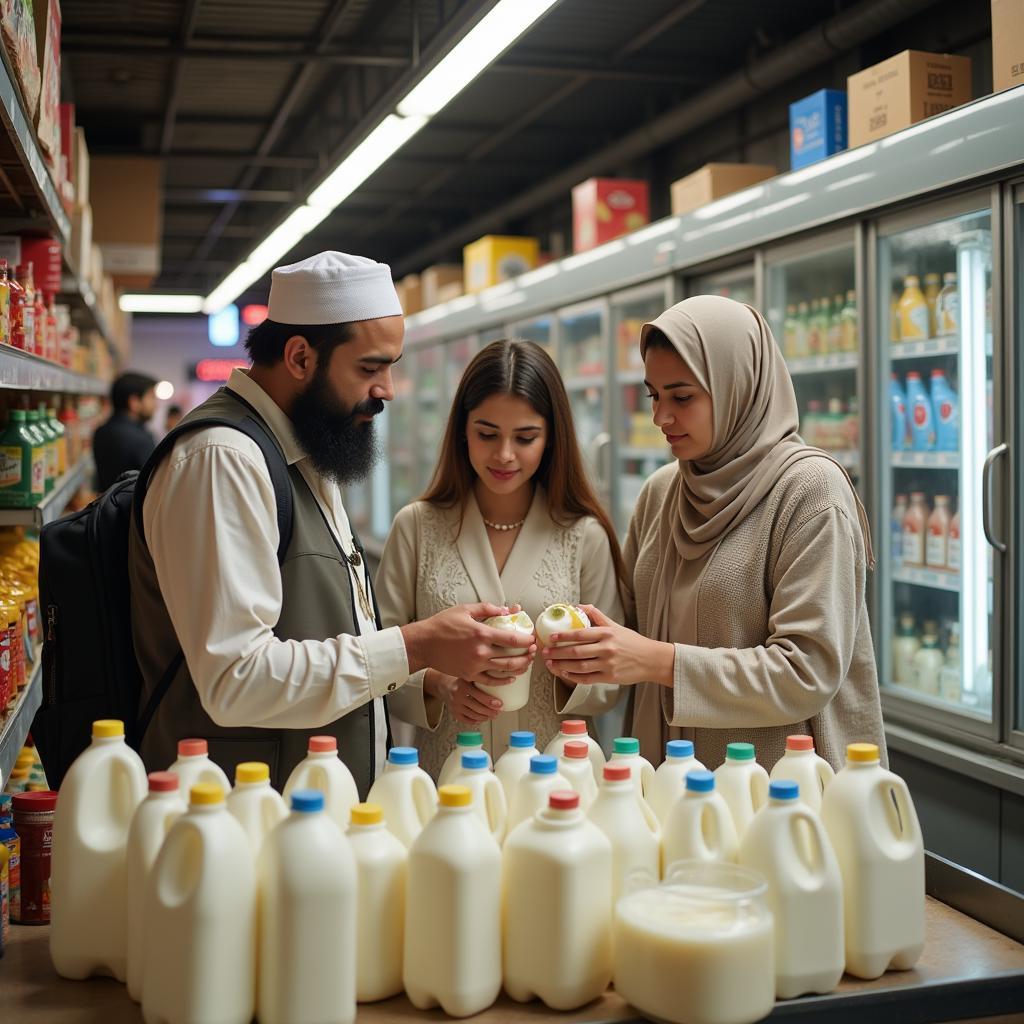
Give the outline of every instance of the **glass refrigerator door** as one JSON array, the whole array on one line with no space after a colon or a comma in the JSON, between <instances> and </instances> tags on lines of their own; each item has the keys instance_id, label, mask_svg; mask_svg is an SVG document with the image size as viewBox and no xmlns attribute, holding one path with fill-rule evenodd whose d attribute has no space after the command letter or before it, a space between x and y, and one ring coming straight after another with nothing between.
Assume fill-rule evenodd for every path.
<instances>
[{"instance_id":1,"label":"glass refrigerator door","mask_svg":"<svg viewBox=\"0 0 1024 1024\"><path fill-rule=\"evenodd\" d=\"M553 317L549 315L544 315L534 319L511 324L509 330L509 337L533 342L544 348L553 359L555 355L555 322Z\"/></svg>"},{"instance_id":2,"label":"glass refrigerator door","mask_svg":"<svg viewBox=\"0 0 1024 1024\"><path fill-rule=\"evenodd\" d=\"M447 411L443 393L443 361L444 349L440 344L414 350L415 387L412 394L417 407L416 434L416 491L424 490L433 475Z\"/></svg>"},{"instance_id":3,"label":"glass refrigerator door","mask_svg":"<svg viewBox=\"0 0 1024 1024\"><path fill-rule=\"evenodd\" d=\"M446 419L463 373L477 351L477 343L475 335L458 339L445 344L445 398L447 405L443 414Z\"/></svg>"},{"instance_id":4,"label":"glass refrigerator door","mask_svg":"<svg viewBox=\"0 0 1024 1024\"><path fill-rule=\"evenodd\" d=\"M756 294L755 275L753 265L744 266L689 279L686 283L686 295L691 296L707 294L719 295L756 306Z\"/></svg>"},{"instance_id":5,"label":"glass refrigerator door","mask_svg":"<svg viewBox=\"0 0 1024 1024\"><path fill-rule=\"evenodd\" d=\"M800 433L808 444L828 451L848 470L856 482L860 472L860 406L857 377L860 343L855 285L855 252L852 232L845 232L841 238L812 242L766 254L766 316L776 340L783 353L792 378L800 415Z\"/></svg>"},{"instance_id":6,"label":"glass refrigerator door","mask_svg":"<svg viewBox=\"0 0 1024 1024\"><path fill-rule=\"evenodd\" d=\"M984 466L993 439L993 375L991 309L991 215L986 194L972 207L958 201L947 217L879 231L878 332L881 352L878 391L885 413L881 418L882 514L881 565L888 578L882 580L880 631L882 685L890 694L912 701L925 715L944 717L953 711L959 725L983 732L992 719L993 563L982 520Z\"/></svg>"},{"instance_id":7,"label":"glass refrigerator door","mask_svg":"<svg viewBox=\"0 0 1024 1024\"><path fill-rule=\"evenodd\" d=\"M388 462L387 507L387 521L389 525L395 513L414 498L417 487L414 468L415 407L416 399L414 384L416 375L414 367L415 353L410 351L404 359L393 367L394 400L388 404L386 412L387 421L386 426ZM375 508L375 533L380 536L379 523Z\"/></svg>"}]
</instances>

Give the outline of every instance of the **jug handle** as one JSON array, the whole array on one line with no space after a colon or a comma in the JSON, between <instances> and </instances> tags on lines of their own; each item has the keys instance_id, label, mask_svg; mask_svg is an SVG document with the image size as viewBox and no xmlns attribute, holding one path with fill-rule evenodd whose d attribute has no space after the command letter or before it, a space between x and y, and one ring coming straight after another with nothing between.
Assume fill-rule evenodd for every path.
<instances>
[{"instance_id":1,"label":"jug handle","mask_svg":"<svg viewBox=\"0 0 1024 1024\"><path fill-rule=\"evenodd\" d=\"M898 777L890 774L888 778L879 779L878 785L886 812L886 818L892 824L896 826L893 830L896 841L913 842L917 837L917 833L916 820L906 783Z\"/></svg>"},{"instance_id":2,"label":"jug handle","mask_svg":"<svg viewBox=\"0 0 1024 1024\"><path fill-rule=\"evenodd\" d=\"M820 792L823 794L825 790L835 776L835 772L831 765L823 759L819 758L815 765Z\"/></svg>"},{"instance_id":3,"label":"jug handle","mask_svg":"<svg viewBox=\"0 0 1024 1024\"><path fill-rule=\"evenodd\" d=\"M493 775L488 778L484 793L485 802L489 827L492 835L500 846L506 830L508 808L501 783Z\"/></svg>"},{"instance_id":4,"label":"jug handle","mask_svg":"<svg viewBox=\"0 0 1024 1024\"><path fill-rule=\"evenodd\" d=\"M637 799L644 817L646 823L651 832L660 838L661 830L661 824L655 813L643 796L638 796Z\"/></svg>"},{"instance_id":5,"label":"jug handle","mask_svg":"<svg viewBox=\"0 0 1024 1024\"><path fill-rule=\"evenodd\" d=\"M413 802L421 827L426 825L432 818L436 812L437 796L432 783L426 778L415 776L412 783L413 793Z\"/></svg>"},{"instance_id":6,"label":"jug handle","mask_svg":"<svg viewBox=\"0 0 1024 1024\"><path fill-rule=\"evenodd\" d=\"M751 798L754 810L758 811L768 803L769 778L767 773L762 766L757 766L758 770L752 773L750 777L750 788Z\"/></svg>"},{"instance_id":7,"label":"jug handle","mask_svg":"<svg viewBox=\"0 0 1024 1024\"><path fill-rule=\"evenodd\" d=\"M827 841L820 819L808 810L801 808L794 811L790 819L789 837L793 850L795 861L801 865L813 882L818 883L823 880L826 858L824 846ZM798 829L800 821L806 823L813 845L809 851L802 841Z\"/></svg>"}]
</instances>

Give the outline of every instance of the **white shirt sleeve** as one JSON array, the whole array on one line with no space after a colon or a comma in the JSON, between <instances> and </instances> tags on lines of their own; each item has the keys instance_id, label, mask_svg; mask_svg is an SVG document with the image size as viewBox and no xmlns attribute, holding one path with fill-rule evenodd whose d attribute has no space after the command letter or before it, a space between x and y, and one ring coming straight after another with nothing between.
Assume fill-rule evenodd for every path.
<instances>
[{"instance_id":1,"label":"white shirt sleeve","mask_svg":"<svg viewBox=\"0 0 1024 1024\"><path fill-rule=\"evenodd\" d=\"M217 724L226 727L319 728L402 685L410 673L401 631L395 628L363 636L343 635L318 641L279 640L273 633L282 605L282 583L276 554L279 537L273 487L259 446L237 431L219 427L181 441L153 478L144 504L144 530L166 606L204 709Z\"/></svg>"}]
</instances>

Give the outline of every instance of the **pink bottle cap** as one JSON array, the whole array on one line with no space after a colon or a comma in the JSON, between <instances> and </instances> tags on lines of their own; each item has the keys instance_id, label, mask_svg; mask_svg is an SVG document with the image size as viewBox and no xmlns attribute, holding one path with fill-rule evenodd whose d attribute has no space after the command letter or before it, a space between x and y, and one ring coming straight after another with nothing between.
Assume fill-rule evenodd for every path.
<instances>
[{"instance_id":1,"label":"pink bottle cap","mask_svg":"<svg viewBox=\"0 0 1024 1024\"><path fill-rule=\"evenodd\" d=\"M566 720L561 723L561 733L564 735L585 735L587 732L586 722L582 720Z\"/></svg>"},{"instance_id":2,"label":"pink bottle cap","mask_svg":"<svg viewBox=\"0 0 1024 1024\"><path fill-rule=\"evenodd\" d=\"M579 807L580 799L579 794L573 791L563 790L551 792L549 796L549 808L557 810L572 810Z\"/></svg>"},{"instance_id":3,"label":"pink bottle cap","mask_svg":"<svg viewBox=\"0 0 1024 1024\"><path fill-rule=\"evenodd\" d=\"M309 738L308 751L311 753L332 752L336 752L338 748L336 738L332 736L314 736Z\"/></svg>"},{"instance_id":4,"label":"pink bottle cap","mask_svg":"<svg viewBox=\"0 0 1024 1024\"><path fill-rule=\"evenodd\" d=\"M190 738L179 741L177 750L179 757L187 757L208 755L208 742L204 739L200 739Z\"/></svg>"},{"instance_id":5,"label":"pink bottle cap","mask_svg":"<svg viewBox=\"0 0 1024 1024\"><path fill-rule=\"evenodd\" d=\"M629 765L609 763L604 766L603 773L603 778L607 781L624 781L631 778L631 770Z\"/></svg>"},{"instance_id":6,"label":"pink bottle cap","mask_svg":"<svg viewBox=\"0 0 1024 1024\"><path fill-rule=\"evenodd\" d=\"M787 737L786 744L787 750L794 751L814 751L814 742L813 737L805 735L793 735Z\"/></svg>"},{"instance_id":7,"label":"pink bottle cap","mask_svg":"<svg viewBox=\"0 0 1024 1024\"><path fill-rule=\"evenodd\" d=\"M585 759L589 758L589 749L586 743L574 740L566 742L564 746L564 755L569 758L581 759Z\"/></svg>"},{"instance_id":8,"label":"pink bottle cap","mask_svg":"<svg viewBox=\"0 0 1024 1024\"><path fill-rule=\"evenodd\" d=\"M150 792L170 792L179 790L179 779L176 773L163 771L149 773L148 778L148 787Z\"/></svg>"}]
</instances>

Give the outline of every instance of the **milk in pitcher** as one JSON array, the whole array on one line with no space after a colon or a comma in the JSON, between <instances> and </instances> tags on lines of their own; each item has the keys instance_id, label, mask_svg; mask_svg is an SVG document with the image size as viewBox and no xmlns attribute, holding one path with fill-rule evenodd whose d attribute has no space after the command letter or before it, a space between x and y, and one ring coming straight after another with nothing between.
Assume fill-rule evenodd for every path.
<instances>
[{"instance_id":1,"label":"milk in pitcher","mask_svg":"<svg viewBox=\"0 0 1024 1024\"><path fill-rule=\"evenodd\" d=\"M227 793L232 788L229 779L220 767L209 758L207 739L181 739L177 746L177 760L167 769L179 776L182 794L190 793L192 786L199 782L213 783L220 786Z\"/></svg>"},{"instance_id":2,"label":"milk in pitcher","mask_svg":"<svg viewBox=\"0 0 1024 1024\"><path fill-rule=\"evenodd\" d=\"M629 766L638 797L644 798L653 788L655 776L655 770L648 760L640 754L640 745L639 740L633 737L618 737L613 740L613 750L610 763L625 764Z\"/></svg>"},{"instance_id":3,"label":"milk in pitcher","mask_svg":"<svg viewBox=\"0 0 1024 1024\"><path fill-rule=\"evenodd\" d=\"M531 731L515 731L510 734L508 749L498 759L494 766L494 772L503 788L508 805L511 801L512 795L519 778L528 773L530 758L540 753L535 744L535 734Z\"/></svg>"},{"instance_id":4,"label":"milk in pitcher","mask_svg":"<svg viewBox=\"0 0 1024 1024\"><path fill-rule=\"evenodd\" d=\"M571 741L581 741L587 744L589 756L596 784L600 784L603 768L606 762L605 756L598 742L589 735L586 722L581 719L566 719L561 722L559 732L549 743L545 749L544 753L557 758L561 757L565 743Z\"/></svg>"},{"instance_id":5,"label":"milk in pitcher","mask_svg":"<svg viewBox=\"0 0 1024 1024\"><path fill-rule=\"evenodd\" d=\"M324 793L326 812L342 831L347 828L352 807L359 801L358 791L351 773L338 754L337 738L331 736L314 736L309 739L307 757L292 770L283 791L283 797L287 805L294 792L301 789L317 789Z\"/></svg>"},{"instance_id":6,"label":"milk in pitcher","mask_svg":"<svg viewBox=\"0 0 1024 1024\"><path fill-rule=\"evenodd\" d=\"M720 792L731 812L738 839L742 841L743 836L754 815L767 801L769 778L765 769L756 762L755 747L749 743L729 743L726 749L726 760L715 770L716 790Z\"/></svg>"},{"instance_id":7,"label":"milk in pitcher","mask_svg":"<svg viewBox=\"0 0 1024 1024\"><path fill-rule=\"evenodd\" d=\"M785 754L774 766L770 774L770 782L790 779L799 785L800 800L814 811L820 811L822 794L834 776L834 771L829 763L815 753L813 737L805 735L794 735L787 737Z\"/></svg>"},{"instance_id":8,"label":"milk in pitcher","mask_svg":"<svg viewBox=\"0 0 1024 1024\"><path fill-rule=\"evenodd\" d=\"M585 814L597 796L598 788L594 781L587 744L577 741L569 741L564 745L562 754L558 763L558 771L568 782L571 787L580 797L580 810Z\"/></svg>"},{"instance_id":9,"label":"milk in pitcher","mask_svg":"<svg viewBox=\"0 0 1024 1024\"><path fill-rule=\"evenodd\" d=\"M506 831L506 835L510 835L515 828L547 805L549 794L554 790L571 788L568 782L558 771L558 763L555 758L549 755L537 755L531 758L529 772L520 778L516 785L508 811Z\"/></svg>"},{"instance_id":10,"label":"milk in pitcher","mask_svg":"<svg viewBox=\"0 0 1024 1024\"><path fill-rule=\"evenodd\" d=\"M722 796L715 791L715 775L707 770L695 769L686 775L684 794L672 806L662 831L662 868L666 876L674 863L681 861L718 862L736 862L739 846L732 817Z\"/></svg>"},{"instance_id":11,"label":"milk in pitcher","mask_svg":"<svg viewBox=\"0 0 1024 1024\"><path fill-rule=\"evenodd\" d=\"M428 774L419 767L418 751L411 747L394 747L389 750L384 771L375 781L370 790L367 802L381 806L386 828L408 848L437 811L437 793L433 781Z\"/></svg>"},{"instance_id":12,"label":"milk in pitcher","mask_svg":"<svg viewBox=\"0 0 1024 1024\"><path fill-rule=\"evenodd\" d=\"M508 814L503 788L490 768L488 756L482 751L463 753L461 771L456 777L454 784L466 786L471 792L471 806L499 845L504 841Z\"/></svg>"},{"instance_id":13,"label":"milk in pitcher","mask_svg":"<svg viewBox=\"0 0 1024 1024\"><path fill-rule=\"evenodd\" d=\"M447 757L438 776L438 787L451 783L461 770L461 760L462 754L475 751L484 751L482 734L478 731L464 731L457 734L456 746ZM487 760L490 766L490 754Z\"/></svg>"},{"instance_id":14,"label":"milk in pitcher","mask_svg":"<svg viewBox=\"0 0 1024 1024\"><path fill-rule=\"evenodd\" d=\"M647 801L663 826L676 800L683 796L685 789L685 777L690 770L703 770L705 766L694 757L694 744L688 740L669 740L666 744L665 759L657 769L646 795Z\"/></svg>"},{"instance_id":15,"label":"milk in pitcher","mask_svg":"<svg viewBox=\"0 0 1024 1024\"><path fill-rule=\"evenodd\" d=\"M252 844L254 856L258 856L265 838L287 815L287 807L281 796L271 787L269 765L259 762L244 762L236 765L235 788L229 793L226 801L228 810L242 826Z\"/></svg>"}]
</instances>

